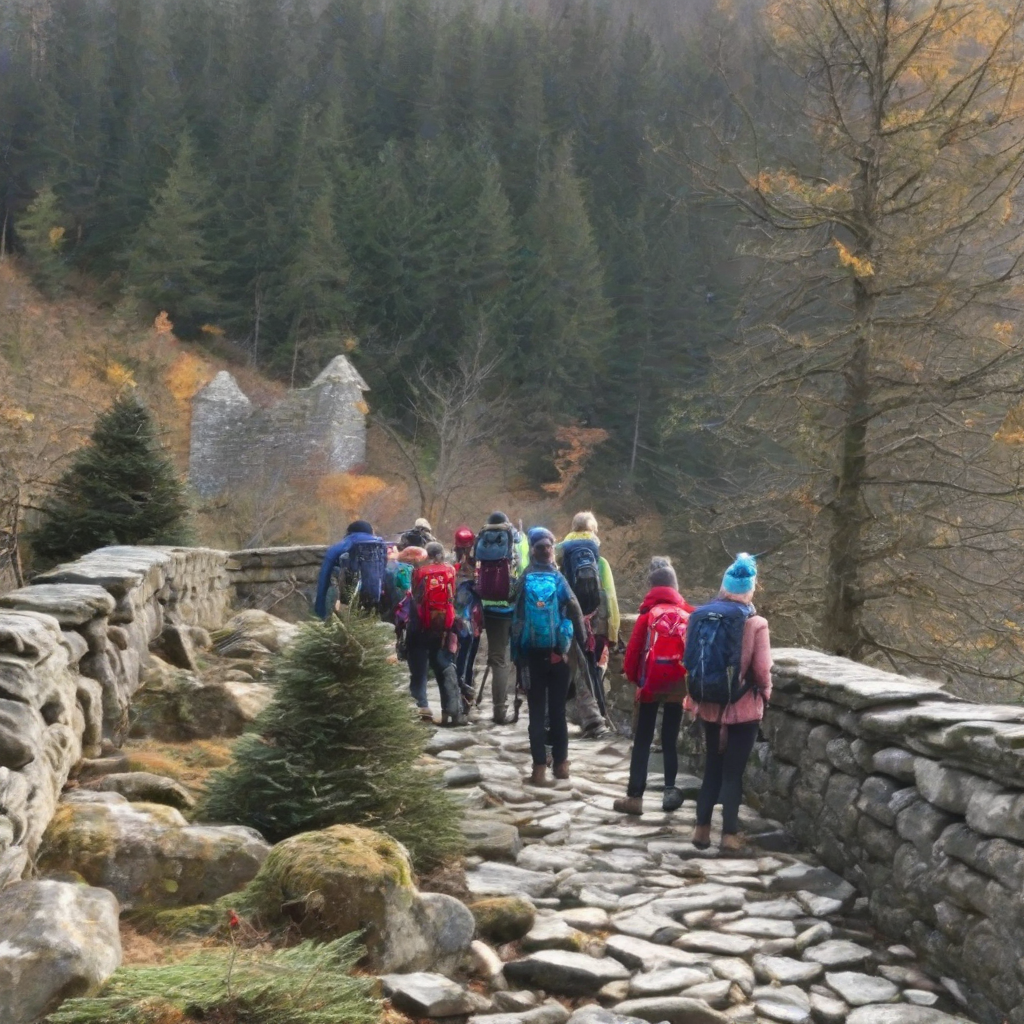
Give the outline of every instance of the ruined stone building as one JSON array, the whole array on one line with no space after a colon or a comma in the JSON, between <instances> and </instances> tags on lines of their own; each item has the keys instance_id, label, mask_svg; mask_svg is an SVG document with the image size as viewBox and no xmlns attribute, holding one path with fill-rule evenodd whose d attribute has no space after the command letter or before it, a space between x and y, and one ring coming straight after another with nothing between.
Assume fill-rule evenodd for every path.
<instances>
[{"instance_id":1,"label":"ruined stone building","mask_svg":"<svg viewBox=\"0 0 1024 1024\"><path fill-rule=\"evenodd\" d=\"M300 473L342 473L366 461L366 405L362 393L370 389L346 357L337 355L309 387L293 391L270 408L255 407L229 372L222 371L193 397L188 478L201 496L208 497L235 486L269 485Z\"/></svg>"}]
</instances>

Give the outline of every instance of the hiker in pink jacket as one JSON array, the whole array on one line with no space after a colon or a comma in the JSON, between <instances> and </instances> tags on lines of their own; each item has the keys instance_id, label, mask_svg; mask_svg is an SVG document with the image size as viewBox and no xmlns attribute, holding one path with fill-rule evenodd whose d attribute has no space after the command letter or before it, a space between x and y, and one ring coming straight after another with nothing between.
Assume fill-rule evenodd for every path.
<instances>
[{"instance_id":1,"label":"hiker in pink jacket","mask_svg":"<svg viewBox=\"0 0 1024 1024\"><path fill-rule=\"evenodd\" d=\"M722 851L732 854L743 847L738 832L738 813L742 795L743 773L757 737L759 725L772 692L771 671L772 662L767 619L753 613L752 602L756 581L756 563L750 555L740 554L725 573L718 599L738 602L751 607L751 613L744 624L739 678L751 684L750 689L728 706L709 702L694 702L688 695L683 707L703 721L706 741L706 768L701 790L697 800L696 825L692 840L698 850L710 847L711 820L714 807L719 801L723 807Z\"/></svg>"}]
</instances>

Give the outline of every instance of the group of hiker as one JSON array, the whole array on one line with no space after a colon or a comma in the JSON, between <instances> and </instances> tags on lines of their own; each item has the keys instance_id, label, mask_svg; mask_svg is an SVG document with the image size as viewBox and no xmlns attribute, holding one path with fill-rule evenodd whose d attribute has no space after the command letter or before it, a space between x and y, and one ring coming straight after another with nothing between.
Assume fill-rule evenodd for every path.
<instances>
[{"instance_id":1,"label":"group of hiker","mask_svg":"<svg viewBox=\"0 0 1024 1024\"><path fill-rule=\"evenodd\" d=\"M466 526L456 530L450 557L425 518L418 520L392 544L377 536L367 521L352 522L343 540L328 549L321 569L315 606L318 616L329 617L338 601L373 611L395 626L398 655L408 663L411 694L423 721L434 722L427 696L428 675L433 672L441 695L441 725L464 726L490 678L494 723L517 720L524 697L528 707L533 786L547 786L570 775L567 705L573 699L583 737L603 735L608 723L603 683L609 655L619 644L620 615L612 570L601 554L597 520L591 512L579 512L561 543L546 527L516 528L504 512L494 512L477 534ZM723 852L739 850L738 817L744 773L771 690L771 658L767 622L753 608L757 569L755 558L741 553L726 570L717 599L696 609L684 599L670 558L651 558L649 588L625 650L624 673L637 687L635 731L627 796L614 802L616 812L641 815L656 724L661 711L664 775L663 810L675 811L684 797L677 787L678 739L685 712L700 722L706 745L706 769L698 801L694 845L703 849L710 844L711 814L716 803L723 804ZM475 663L482 637L486 638L487 659L480 691L476 690Z\"/></svg>"}]
</instances>

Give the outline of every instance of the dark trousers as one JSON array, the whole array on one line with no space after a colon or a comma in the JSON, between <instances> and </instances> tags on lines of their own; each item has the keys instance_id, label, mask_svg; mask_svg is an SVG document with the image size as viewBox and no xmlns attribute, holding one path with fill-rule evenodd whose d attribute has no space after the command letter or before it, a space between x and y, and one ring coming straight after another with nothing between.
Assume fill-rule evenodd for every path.
<instances>
[{"instance_id":1,"label":"dark trousers","mask_svg":"<svg viewBox=\"0 0 1024 1024\"><path fill-rule=\"evenodd\" d=\"M723 834L735 834L738 830L738 812L742 797L742 783L744 770L755 743L759 727L758 721L727 726L727 744L724 751L719 750L720 725L704 722L706 745L706 767L701 789L697 800L696 821L697 825L710 825L715 804L721 802L723 809Z\"/></svg>"},{"instance_id":2,"label":"dark trousers","mask_svg":"<svg viewBox=\"0 0 1024 1024\"><path fill-rule=\"evenodd\" d=\"M421 634L414 634L409 637L407 653L410 676L410 693L420 709L428 707L427 692L428 670L432 670L440 691L442 711L456 716L462 711L457 680L451 654L440 640Z\"/></svg>"},{"instance_id":3,"label":"dark trousers","mask_svg":"<svg viewBox=\"0 0 1024 1024\"><path fill-rule=\"evenodd\" d=\"M662 746L666 789L674 787L678 770L678 759L677 746L683 711L682 704L675 702L655 702L639 702L630 768L630 777L627 789L628 797L642 797L646 787L650 751L654 737L659 706L663 707L662 730Z\"/></svg>"},{"instance_id":4,"label":"dark trousers","mask_svg":"<svg viewBox=\"0 0 1024 1024\"><path fill-rule=\"evenodd\" d=\"M566 704L570 676L569 665L564 659L552 665L549 653L530 651L528 657L528 683L527 698L529 713L529 738L533 765L544 765L546 761L545 739L547 735L550 739L553 763L557 765L568 759L568 733L566 717Z\"/></svg>"},{"instance_id":5,"label":"dark trousers","mask_svg":"<svg viewBox=\"0 0 1024 1024\"><path fill-rule=\"evenodd\" d=\"M475 683L474 677L475 660L480 644L480 636L465 635L460 637L456 661L456 671L460 686L464 692L471 700L474 695Z\"/></svg>"}]
</instances>

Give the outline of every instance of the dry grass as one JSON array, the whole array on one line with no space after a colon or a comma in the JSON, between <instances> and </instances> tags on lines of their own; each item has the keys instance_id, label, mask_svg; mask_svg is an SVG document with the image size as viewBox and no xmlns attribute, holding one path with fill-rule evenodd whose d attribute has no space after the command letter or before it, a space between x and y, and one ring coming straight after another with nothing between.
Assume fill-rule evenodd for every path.
<instances>
[{"instance_id":1,"label":"dry grass","mask_svg":"<svg viewBox=\"0 0 1024 1024\"><path fill-rule=\"evenodd\" d=\"M233 740L227 739L198 740L185 743L173 743L147 739L132 739L125 744L123 752L129 759L129 770L149 772L174 779L196 794L203 790L211 773L231 763Z\"/></svg>"}]
</instances>

